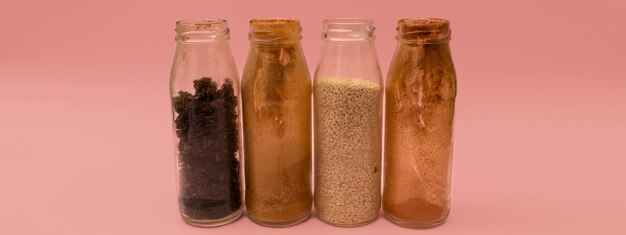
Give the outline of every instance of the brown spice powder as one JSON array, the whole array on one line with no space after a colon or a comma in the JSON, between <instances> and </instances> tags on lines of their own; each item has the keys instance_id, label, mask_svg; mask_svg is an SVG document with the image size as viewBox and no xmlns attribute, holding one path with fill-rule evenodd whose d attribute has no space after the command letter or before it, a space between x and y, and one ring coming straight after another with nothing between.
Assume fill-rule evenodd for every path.
<instances>
[{"instance_id":1,"label":"brown spice powder","mask_svg":"<svg viewBox=\"0 0 626 235\"><path fill-rule=\"evenodd\" d=\"M250 34L252 43L248 60L244 69L242 92L245 147L246 191L246 206L248 214L252 220L263 225L278 227L288 226L299 222L308 216L312 207L311 174L311 90L309 73L299 42L299 23L286 19L264 19L251 21L252 30Z\"/></svg>"},{"instance_id":2,"label":"brown spice powder","mask_svg":"<svg viewBox=\"0 0 626 235\"><path fill-rule=\"evenodd\" d=\"M448 21L436 19L418 19L416 20L400 20L399 25L399 44L389 72L386 94L386 117L385 172L383 200L383 208L387 216L396 223L410 227L430 227L444 222L449 210L450 202L451 169L453 150L453 121L456 90L456 76L447 41L449 38Z\"/></svg>"}]
</instances>

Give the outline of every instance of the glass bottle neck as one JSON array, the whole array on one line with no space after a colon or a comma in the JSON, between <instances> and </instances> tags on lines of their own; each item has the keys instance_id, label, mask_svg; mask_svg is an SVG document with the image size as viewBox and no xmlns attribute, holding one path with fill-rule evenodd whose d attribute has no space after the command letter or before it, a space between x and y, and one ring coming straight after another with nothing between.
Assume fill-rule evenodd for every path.
<instances>
[{"instance_id":1,"label":"glass bottle neck","mask_svg":"<svg viewBox=\"0 0 626 235\"><path fill-rule=\"evenodd\" d=\"M426 43L421 42L413 40L411 40L397 39L397 45L400 46L419 47L449 47L449 41L432 42Z\"/></svg>"},{"instance_id":2,"label":"glass bottle neck","mask_svg":"<svg viewBox=\"0 0 626 235\"><path fill-rule=\"evenodd\" d=\"M232 60L232 54L228 40L206 40L208 41L196 42L178 42L176 52L176 57L181 59L181 63L193 63L195 62L204 63L207 61L213 61L217 63L223 60Z\"/></svg>"},{"instance_id":3,"label":"glass bottle neck","mask_svg":"<svg viewBox=\"0 0 626 235\"><path fill-rule=\"evenodd\" d=\"M349 18L338 18L334 19L330 19L324 20L323 25L323 32L322 37L325 41L344 42L351 42L370 41L374 39L374 33L375 29L373 21L371 19Z\"/></svg>"},{"instance_id":4,"label":"glass bottle neck","mask_svg":"<svg viewBox=\"0 0 626 235\"><path fill-rule=\"evenodd\" d=\"M448 43L451 38L451 32L448 20L435 18L409 18L405 19L398 20L397 35L397 41L412 44L433 44Z\"/></svg>"},{"instance_id":5,"label":"glass bottle neck","mask_svg":"<svg viewBox=\"0 0 626 235\"><path fill-rule=\"evenodd\" d=\"M394 54L394 58L401 60L407 59L412 60L420 60L432 56L450 55L450 42L428 43L419 43L412 41L402 40L398 39L398 42Z\"/></svg>"},{"instance_id":6,"label":"glass bottle neck","mask_svg":"<svg viewBox=\"0 0 626 235\"><path fill-rule=\"evenodd\" d=\"M263 19L254 19L250 21L249 40L254 44L269 44L267 45L275 44L286 45L299 43L302 37L301 34L301 28L300 23L297 19L275 18L267 18Z\"/></svg>"},{"instance_id":7,"label":"glass bottle neck","mask_svg":"<svg viewBox=\"0 0 626 235\"><path fill-rule=\"evenodd\" d=\"M389 69L389 74L397 70L402 70L415 68L414 66L420 64L425 67L424 63L428 64L428 66L446 66L452 64L451 52L449 42L433 43L417 43L413 41L408 41L398 40L398 42L393 56L392 63ZM411 65L408 68L407 65Z\"/></svg>"},{"instance_id":8,"label":"glass bottle neck","mask_svg":"<svg viewBox=\"0 0 626 235\"><path fill-rule=\"evenodd\" d=\"M322 47L322 56L345 56L346 58L350 58L362 56L366 53L369 56L375 55L375 51L374 40L345 41L329 40L324 40Z\"/></svg>"},{"instance_id":9,"label":"glass bottle neck","mask_svg":"<svg viewBox=\"0 0 626 235\"><path fill-rule=\"evenodd\" d=\"M319 65L321 69L328 69L325 67L335 67L334 71L343 74L347 73L355 75L355 71L366 69L370 67L378 67L376 53L374 45L374 34L375 28L372 19L350 18L337 18L324 20L322 37L324 41L322 49L321 59Z\"/></svg>"},{"instance_id":10,"label":"glass bottle neck","mask_svg":"<svg viewBox=\"0 0 626 235\"><path fill-rule=\"evenodd\" d=\"M176 49L173 65L172 76L183 80L191 80L198 79L202 77L211 77L214 79L220 79L229 78L233 79L237 78L237 73L232 53L229 44L228 40L210 40L210 41L187 43L178 43Z\"/></svg>"},{"instance_id":11,"label":"glass bottle neck","mask_svg":"<svg viewBox=\"0 0 626 235\"><path fill-rule=\"evenodd\" d=\"M316 79L331 77L339 78L367 80L377 83L382 82L375 48L373 39L355 41L353 40L347 41L325 40L323 44L319 63L316 72Z\"/></svg>"},{"instance_id":12,"label":"glass bottle neck","mask_svg":"<svg viewBox=\"0 0 626 235\"><path fill-rule=\"evenodd\" d=\"M175 39L178 44L207 43L224 41L228 41L230 39L228 26L226 20L216 19L191 19L189 20L181 20L176 23L176 35Z\"/></svg>"}]
</instances>

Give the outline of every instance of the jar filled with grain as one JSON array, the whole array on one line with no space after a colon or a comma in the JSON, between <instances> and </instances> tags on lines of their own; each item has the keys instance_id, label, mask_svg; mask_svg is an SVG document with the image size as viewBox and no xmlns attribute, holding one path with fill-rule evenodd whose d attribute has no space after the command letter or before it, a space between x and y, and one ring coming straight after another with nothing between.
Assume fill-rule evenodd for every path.
<instances>
[{"instance_id":1,"label":"jar filled with grain","mask_svg":"<svg viewBox=\"0 0 626 235\"><path fill-rule=\"evenodd\" d=\"M314 82L315 178L314 202L317 215L323 221L334 226L349 227L360 226L374 221L377 217L380 209L381 195L381 150L382 78L374 45L374 25L372 20L366 19L343 18L325 20L323 24L323 45L320 60L316 70Z\"/></svg>"},{"instance_id":2,"label":"jar filled with grain","mask_svg":"<svg viewBox=\"0 0 626 235\"><path fill-rule=\"evenodd\" d=\"M172 99L173 125L175 137L176 171L179 212L185 222L192 225L204 227L212 227L222 225L235 220L243 213L243 198L240 169L241 148L240 143L240 129L239 80L233 57L229 45L229 29L225 20L212 19L179 20L176 24L176 35L177 47L171 72L170 93Z\"/></svg>"},{"instance_id":3,"label":"jar filled with grain","mask_svg":"<svg viewBox=\"0 0 626 235\"><path fill-rule=\"evenodd\" d=\"M386 92L385 161L383 201L383 209L386 217L393 222L402 226L414 228L425 228L437 226L445 222L450 209L451 176L453 151L453 122L456 92L456 77L449 46L450 36L449 21L442 19L427 18L423 19L403 19L398 22L397 46L388 74Z\"/></svg>"},{"instance_id":4,"label":"jar filled with grain","mask_svg":"<svg viewBox=\"0 0 626 235\"><path fill-rule=\"evenodd\" d=\"M245 152L246 206L248 216L255 222L264 226L279 227L294 225L303 221L309 216L312 204L311 179L311 84L309 72L301 46L301 29L299 21L295 19L255 19L250 21L250 48L243 74L242 90Z\"/></svg>"}]
</instances>

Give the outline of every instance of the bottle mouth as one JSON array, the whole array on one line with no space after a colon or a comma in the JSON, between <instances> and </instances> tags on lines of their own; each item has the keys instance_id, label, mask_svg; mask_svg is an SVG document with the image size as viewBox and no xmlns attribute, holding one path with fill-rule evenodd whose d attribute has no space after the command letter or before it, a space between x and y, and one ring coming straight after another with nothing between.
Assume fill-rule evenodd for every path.
<instances>
[{"instance_id":1,"label":"bottle mouth","mask_svg":"<svg viewBox=\"0 0 626 235\"><path fill-rule=\"evenodd\" d=\"M437 18L406 18L398 21L397 31L397 35L396 39L412 43L425 44L447 43L451 38L451 31L449 25L450 25L449 20Z\"/></svg>"},{"instance_id":2,"label":"bottle mouth","mask_svg":"<svg viewBox=\"0 0 626 235\"><path fill-rule=\"evenodd\" d=\"M214 40L226 40L230 38L229 33L229 29L226 20L222 19L184 19L176 22L176 38L175 38L177 42L200 42Z\"/></svg>"},{"instance_id":3,"label":"bottle mouth","mask_svg":"<svg viewBox=\"0 0 626 235\"><path fill-rule=\"evenodd\" d=\"M327 19L323 21L323 28L322 39L326 40L339 41L357 41L370 40L375 38L374 34L375 28L373 19L357 18L336 18L334 19Z\"/></svg>"},{"instance_id":4,"label":"bottle mouth","mask_svg":"<svg viewBox=\"0 0 626 235\"><path fill-rule=\"evenodd\" d=\"M301 34L302 30L299 20L291 18L259 18L250 20L249 40L256 43L275 44L292 43L299 42L302 38Z\"/></svg>"}]
</instances>

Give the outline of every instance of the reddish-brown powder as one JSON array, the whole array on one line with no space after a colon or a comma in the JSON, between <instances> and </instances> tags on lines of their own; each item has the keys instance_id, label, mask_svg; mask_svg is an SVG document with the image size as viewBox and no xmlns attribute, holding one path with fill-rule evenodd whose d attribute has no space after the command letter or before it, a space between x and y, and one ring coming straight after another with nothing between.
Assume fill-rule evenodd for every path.
<instances>
[{"instance_id":1,"label":"reddish-brown powder","mask_svg":"<svg viewBox=\"0 0 626 235\"><path fill-rule=\"evenodd\" d=\"M399 21L399 44L389 72L386 92L385 176L383 202L383 208L387 216L394 222L409 227L430 227L443 223L449 211L452 156L453 152L453 121L456 90L456 77L450 54L448 40L448 21L436 19L418 19Z\"/></svg>"}]
</instances>

